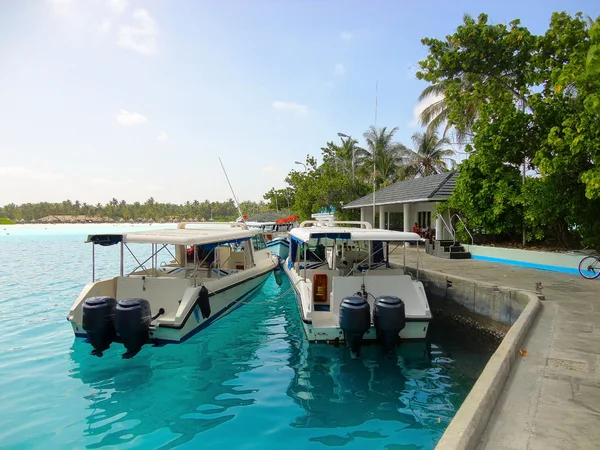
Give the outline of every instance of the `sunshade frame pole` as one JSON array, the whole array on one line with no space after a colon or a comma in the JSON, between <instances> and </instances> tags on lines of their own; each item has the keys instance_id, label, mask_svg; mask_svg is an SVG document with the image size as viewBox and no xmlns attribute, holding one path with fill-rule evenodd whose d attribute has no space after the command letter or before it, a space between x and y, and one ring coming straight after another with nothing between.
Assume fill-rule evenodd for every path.
<instances>
[{"instance_id":1,"label":"sunshade frame pole","mask_svg":"<svg viewBox=\"0 0 600 450\"><path fill-rule=\"evenodd\" d=\"M92 247L92 282L95 282L95 245L93 242Z\"/></svg>"},{"instance_id":2,"label":"sunshade frame pole","mask_svg":"<svg viewBox=\"0 0 600 450\"><path fill-rule=\"evenodd\" d=\"M124 245L122 241L120 243L120 276L122 277L124 274Z\"/></svg>"}]
</instances>

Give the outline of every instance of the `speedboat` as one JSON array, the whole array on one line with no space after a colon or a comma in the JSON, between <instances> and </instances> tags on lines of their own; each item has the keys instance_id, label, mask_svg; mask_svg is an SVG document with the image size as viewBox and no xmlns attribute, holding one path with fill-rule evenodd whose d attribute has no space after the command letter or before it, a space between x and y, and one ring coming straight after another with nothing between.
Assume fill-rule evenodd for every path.
<instances>
[{"instance_id":1,"label":"speedboat","mask_svg":"<svg viewBox=\"0 0 600 450\"><path fill-rule=\"evenodd\" d=\"M363 341L379 341L386 353L393 353L399 339L412 340L425 339L432 316L423 284L401 268L391 268L389 261L390 254L407 243L419 243L423 239L416 233L371 228L370 223L361 221L306 221L290 231L290 253L284 265L284 269L295 291L299 311L307 338L311 342L347 343L354 356L358 354Z\"/></svg>"},{"instance_id":2,"label":"speedboat","mask_svg":"<svg viewBox=\"0 0 600 450\"><path fill-rule=\"evenodd\" d=\"M272 272L280 271L279 258L267 249L262 232L248 228L246 224L233 222L216 224L180 223L177 228L109 234L89 235L86 242L92 243L92 282L86 285L70 309L67 319L77 337L87 337L93 348L92 354L99 356L114 342L122 342L127 351L122 357L129 358L139 352L145 343L182 342L246 302L249 296L259 290ZM95 250L96 245L103 246L120 245L120 275L95 281ZM131 254L135 261L133 270L126 272L124 266L125 251ZM146 252L139 259L130 247L145 247ZM170 260L159 263L161 253Z\"/></svg>"},{"instance_id":3,"label":"speedboat","mask_svg":"<svg viewBox=\"0 0 600 450\"><path fill-rule=\"evenodd\" d=\"M289 216L270 221L251 220L245 221L250 228L257 228L261 229L266 240L268 249L279 256L283 261L289 256L289 230L298 225L298 216ZM242 218L238 218L239 222ZM243 218L246 219L247 215Z\"/></svg>"}]
</instances>

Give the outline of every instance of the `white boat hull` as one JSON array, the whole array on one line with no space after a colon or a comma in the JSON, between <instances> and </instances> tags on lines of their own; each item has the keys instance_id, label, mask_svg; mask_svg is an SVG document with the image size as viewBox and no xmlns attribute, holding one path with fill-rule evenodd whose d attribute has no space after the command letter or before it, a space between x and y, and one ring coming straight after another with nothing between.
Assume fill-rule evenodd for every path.
<instances>
[{"instance_id":1,"label":"white boat hull","mask_svg":"<svg viewBox=\"0 0 600 450\"><path fill-rule=\"evenodd\" d=\"M304 278L296 272L293 267L288 267L287 260L284 264L284 269L294 289L297 302L298 311L303 323L303 327L307 338L311 342L321 342L336 343L345 341L344 333L340 327L338 318L335 312L330 311L322 312L313 310L315 303L311 302L312 290L312 281ZM385 275L377 281L373 278L368 278L379 275L351 277L357 279L359 285L364 279L368 287L369 280L383 285L385 281L391 280L393 276L410 278L404 282L404 290L400 292L391 290L384 294L399 296L405 303L410 302L413 315L406 315L406 324L399 334L401 340L421 340L426 339L428 328L432 317L422 283L411 279L409 275L391 274L393 275ZM376 330L371 319L371 327L363 336L364 341L373 341L377 339ZM341 295L345 298L353 289L346 289L347 293ZM371 312L373 309L373 299L369 300ZM416 308L421 314L414 314ZM337 300L338 304L342 299L338 296ZM313 271L318 272L318 268Z\"/></svg>"},{"instance_id":2,"label":"white boat hull","mask_svg":"<svg viewBox=\"0 0 600 450\"><path fill-rule=\"evenodd\" d=\"M289 241L285 238L277 238L267 243L267 248L275 254L279 256L283 261L288 257L289 253Z\"/></svg>"}]
</instances>

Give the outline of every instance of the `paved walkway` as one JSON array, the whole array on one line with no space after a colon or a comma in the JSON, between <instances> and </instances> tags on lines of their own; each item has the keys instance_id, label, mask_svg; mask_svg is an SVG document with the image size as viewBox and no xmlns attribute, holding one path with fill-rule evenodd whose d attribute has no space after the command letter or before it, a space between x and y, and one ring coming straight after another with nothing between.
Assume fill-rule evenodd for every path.
<instances>
[{"instance_id":1,"label":"paved walkway","mask_svg":"<svg viewBox=\"0 0 600 450\"><path fill-rule=\"evenodd\" d=\"M586 280L579 276L474 260L447 260L430 256L420 252L420 267L499 285L534 291L536 282L541 282L545 298L535 323L521 346L528 354L524 357L518 356L478 448L500 450L600 449L600 280ZM407 263L414 267L416 251L407 250ZM397 255L392 255L393 262L402 264L402 256L400 248Z\"/></svg>"}]
</instances>

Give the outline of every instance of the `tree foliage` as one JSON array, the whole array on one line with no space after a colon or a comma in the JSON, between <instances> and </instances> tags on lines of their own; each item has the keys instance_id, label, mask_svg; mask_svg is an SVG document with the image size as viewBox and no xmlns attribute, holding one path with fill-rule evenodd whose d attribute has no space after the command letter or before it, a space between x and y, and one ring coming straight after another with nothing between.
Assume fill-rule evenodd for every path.
<instances>
[{"instance_id":1,"label":"tree foliage","mask_svg":"<svg viewBox=\"0 0 600 450\"><path fill-rule=\"evenodd\" d=\"M417 76L435 85L444 87L444 104L447 121L462 130L472 129L472 143L466 147L470 157L461 164L456 190L449 202L450 207L461 212L472 226L487 233L516 234L525 224L529 239L553 238L564 245L572 245L574 240L582 240L585 245L600 245L600 228L596 225L600 204L600 130L598 126L600 115L600 51L600 31L596 20L591 27L581 14L554 13L545 35L534 35L517 20L505 24L489 24L487 15L481 14L476 21L468 15L452 35L443 40L422 39L430 51ZM523 166L527 171L526 180L518 173Z\"/></svg>"},{"instance_id":2,"label":"tree foliage","mask_svg":"<svg viewBox=\"0 0 600 450\"><path fill-rule=\"evenodd\" d=\"M84 216L117 221L123 220L129 222L154 220L152 221L169 220L176 221L186 219L225 221L234 220L240 215L232 198L224 202L190 201L180 205L169 203L158 203L151 196L145 203L138 202L130 203L114 198L104 205L100 204L91 205L77 201L66 200L60 203L52 203L46 202L17 205L13 203L0 207L0 217L4 216L12 220L29 222L36 221L44 217L55 215ZM239 205L244 214L249 214L268 211L269 207L263 202L258 203L245 201Z\"/></svg>"}]
</instances>

